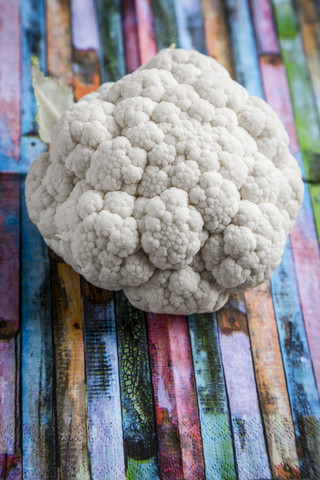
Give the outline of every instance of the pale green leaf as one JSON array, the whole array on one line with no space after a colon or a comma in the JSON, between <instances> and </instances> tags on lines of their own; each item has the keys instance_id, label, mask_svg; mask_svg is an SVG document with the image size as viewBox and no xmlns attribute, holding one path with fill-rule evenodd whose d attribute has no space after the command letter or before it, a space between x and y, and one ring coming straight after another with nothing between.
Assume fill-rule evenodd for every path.
<instances>
[{"instance_id":1,"label":"pale green leaf","mask_svg":"<svg viewBox=\"0 0 320 480\"><path fill-rule=\"evenodd\" d=\"M36 120L39 126L39 135L42 140L47 143L51 143L51 136L52 128L57 122L63 113L73 105L74 101L72 92L65 86L61 85L49 77L45 77L40 69L38 59L35 57L31 57L31 72L34 91L36 98L38 109Z\"/></svg>"}]
</instances>

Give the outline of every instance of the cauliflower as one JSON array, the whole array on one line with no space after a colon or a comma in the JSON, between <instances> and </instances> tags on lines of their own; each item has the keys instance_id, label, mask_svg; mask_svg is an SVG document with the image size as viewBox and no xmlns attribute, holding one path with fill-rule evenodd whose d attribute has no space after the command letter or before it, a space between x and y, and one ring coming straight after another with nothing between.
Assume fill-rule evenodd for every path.
<instances>
[{"instance_id":1,"label":"cauliflower","mask_svg":"<svg viewBox=\"0 0 320 480\"><path fill-rule=\"evenodd\" d=\"M302 201L303 184L297 162L290 153L288 136L276 113L260 98L250 97L244 88L231 79L227 71L213 59L194 51L170 48L161 51L145 65L114 83L106 83L76 103L70 103L52 128L52 148L34 161L26 180L26 201L29 214L50 247L88 281L103 289L118 290L122 289L132 304L143 310L157 313L188 314L215 311L224 305L230 293L249 289L269 279L280 263L287 236L294 223Z\"/></svg>"}]
</instances>

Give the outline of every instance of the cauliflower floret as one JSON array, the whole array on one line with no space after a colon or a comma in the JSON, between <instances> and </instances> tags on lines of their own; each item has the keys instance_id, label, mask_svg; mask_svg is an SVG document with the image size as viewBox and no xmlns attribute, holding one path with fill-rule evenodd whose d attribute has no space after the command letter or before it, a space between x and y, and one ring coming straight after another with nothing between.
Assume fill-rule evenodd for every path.
<instances>
[{"instance_id":1,"label":"cauliflower floret","mask_svg":"<svg viewBox=\"0 0 320 480\"><path fill-rule=\"evenodd\" d=\"M52 130L52 147L49 153L41 154L33 164L26 180L26 200L30 218L38 227L48 245L78 272L98 287L114 290L123 289L132 304L141 309L157 313L188 314L218 310L227 300L230 292L247 290L268 279L280 263L287 235L292 227L302 202L303 186L298 165L288 148L288 136L275 112L261 99L249 96L246 90L232 79L226 70L213 59L196 52L170 48L162 51L135 72L113 83L106 83L64 112Z\"/></svg>"}]
</instances>

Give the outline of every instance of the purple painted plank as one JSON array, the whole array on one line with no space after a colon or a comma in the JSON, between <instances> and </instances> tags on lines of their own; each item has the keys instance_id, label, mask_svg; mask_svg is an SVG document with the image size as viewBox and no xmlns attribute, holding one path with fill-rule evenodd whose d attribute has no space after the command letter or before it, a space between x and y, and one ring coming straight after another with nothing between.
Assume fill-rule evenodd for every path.
<instances>
[{"instance_id":1,"label":"purple painted plank","mask_svg":"<svg viewBox=\"0 0 320 480\"><path fill-rule=\"evenodd\" d=\"M99 51L99 40L98 35L96 14L94 0L71 0L71 14L72 26L76 26L78 28L72 28L72 45L78 50L90 50Z\"/></svg>"},{"instance_id":2,"label":"purple painted plank","mask_svg":"<svg viewBox=\"0 0 320 480\"><path fill-rule=\"evenodd\" d=\"M252 10L252 18L256 35L258 54L265 53L280 54L278 42L275 30L272 27L273 15L272 8L271 4L269 0L261 0L257 1L252 1L250 5Z\"/></svg>"},{"instance_id":3,"label":"purple painted plank","mask_svg":"<svg viewBox=\"0 0 320 480\"><path fill-rule=\"evenodd\" d=\"M15 381L16 375L15 352L15 339L14 338L7 340L0 340L0 451L10 454L15 454Z\"/></svg>"},{"instance_id":4,"label":"purple painted plank","mask_svg":"<svg viewBox=\"0 0 320 480\"><path fill-rule=\"evenodd\" d=\"M6 474L4 478L4 480L22 480L22 460L21 455L7 455L6 458Z\"/></svg>"},{"instance_id":5,"label":"purple painted plank","mask_svg":"<svg viewBox=\"0 0 320 480\"><path fill-rule=\"evenodd\" d=\"M138 41L138 34L137 27L136 14L134 0L123 0L121 4L122 8L122 19L123 37L125 53L126 63L126 72L130 73L136 70L140 65L140 59Z\"/></svg>"},{"instance_id":6,"label":"purple painted plank","mask_svg":"<svg viewBox=\"0 0 320 480\"><path fill-rule=\"evenodd\" d=\"M20 268L19 253L19 178L13 174L0 174L0 289L1 293L0 312L0 339L9 338L13 336L17 332L19 325L19 272Z\"/></svg>"}]
</instances>

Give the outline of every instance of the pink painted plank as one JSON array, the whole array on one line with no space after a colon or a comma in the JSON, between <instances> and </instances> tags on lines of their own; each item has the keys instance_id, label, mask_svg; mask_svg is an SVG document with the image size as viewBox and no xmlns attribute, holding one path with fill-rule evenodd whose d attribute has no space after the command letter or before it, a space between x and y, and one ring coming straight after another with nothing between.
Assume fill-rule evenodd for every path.
<instances>
[{"instance_id":1,"label":"pink painted plank","mask_svg":"<svg viewBox=\"0 0 320 480\"><path fill-rule=\"evenodd\" d=\"M0 174L0 289L1 293L0 312L0 339L9 338L15 335L19 327L19 273L20 269L19 252L19 180L17 175L13 174Z\"/></svg>"},{"instance_id":2,"label":"pink painted plank","mask_svg":"<svg viewBox=\"0 0 320 480\"><path fill-rule=\"evenodd\" d=\"M0 46L1 44L0 53L0 156L13 157L17 163L19 158L20 120L20 35L19 12L19 0L12 0L9 2L1 2L0 15Z\"/></svg>"},{"instance_id":3,"label":"pink painted plank","mask_svg":"<svg viewBox=\"0 0 320 480\"><path fill-rule=\"evenodd\" d=\"M148 313L147 318L148 324L149 344L152 378L155 398L160 467L161 478L168 480L200 480L205 478L199 416L188 326L186 317L180 316L160 315Z\"/></svg>"},{"instance_id":4,"label":"pink painted plank","mask_svg":"<svg viewBox=\"0 0 320 480\"><path fill-rule=\"evenodd\" d=\"M6 458L6 474L4 478L4 480L22 480L22 460L21 455L7 455Z\"/></svg>"},{"instance_id":5,"label":"pink painted plank","mask_svg":"<svg viewBox=\"0 0 320 480\"><path fill-rule=\"evenodd\" d=\"M291 152L294 154L298 153L299 148L291 101L290 93L288 83L285 67L280 57L276 55L263 54L259 59L260 68L265 95L268 102L271 106L276 111L284 125L289 135ZM260 2L252 2L256 5Z\"/></svg>"},{"instance_id":6,"label":"pink painted plank","mask_svg":"<svg viewBox=\"0 0 320 480\"><path fill-rule=\"evenodd\" d=\"M251 1L250 3L252 11L252 15L254 26L257 42L258 53L268 53L279 54L280 52L276 33L274 29L272 24L273 20L273 15L272 8L271 4L269 0L260 0L258 1Z\"/></svg>"},{"instance_id":7,"label":"pink painted plank","mask_svg":"<svg viewBox=\"0 0 320 480\"><path fill-rule=\"evenodd\" d=\"M124 0L121 2L122 12L122 17L123 39L125 52L126 68L126 72L130 73L136 70L140 65L140 58L138 44L138 35L137 28L135 7L134 0Z\"/></svg>"},{"instance_id":8,"label":"pink painted plank","mask_svg":"<svg viewBox=\"0 0 320 480\"><path fill-rule=\"evenodd\" d=\"M16 376L15 353L15 338L7 340L0 340L0 451L9 454L15 454L15 380Z\"/></svg>"},{"instance_id":9,"label":"pink painted plank","mask_svg":"<svg viewBox=\"0 0 320 480\"><path fill-rule=\"evenodd\" d=\"M137 27L139 44L140 58L142 64L147 62L156 54L157 50L156 40L155 35L153 21L153 14L150 0L135 0L136 9Z\"/></svg>"}]
</instances>

